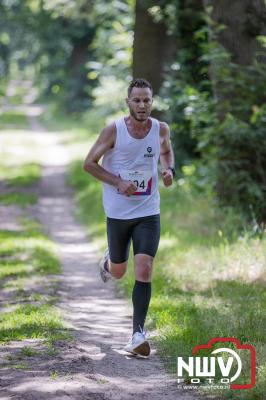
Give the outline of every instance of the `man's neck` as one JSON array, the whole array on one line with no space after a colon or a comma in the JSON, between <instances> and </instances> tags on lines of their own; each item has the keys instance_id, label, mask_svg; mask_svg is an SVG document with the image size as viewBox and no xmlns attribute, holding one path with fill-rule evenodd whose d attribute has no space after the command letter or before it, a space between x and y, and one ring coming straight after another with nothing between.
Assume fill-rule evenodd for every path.
<instances>
[{"instance_id":1,"label":"man's neck","mask_svg":"<svg viewBox=\"0 0 266 400\"><path fill-rule=\"evenodd\" d=\"M133 117L130 114L127 118L127 123L131 128L134 132L141 132L145 131L149 128L150 124L150 119L148 118L142 121L137 120Z\"/></svg>"}]
</instances>

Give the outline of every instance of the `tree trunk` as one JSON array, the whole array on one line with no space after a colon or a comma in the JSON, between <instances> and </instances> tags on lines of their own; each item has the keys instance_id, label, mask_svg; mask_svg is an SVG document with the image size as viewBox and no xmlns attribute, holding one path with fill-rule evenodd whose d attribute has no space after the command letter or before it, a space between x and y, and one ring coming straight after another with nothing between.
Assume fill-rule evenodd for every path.
<instances>
[{"instance_id":1,"label":"tree trunk","mask_svg":"<svg viewBox=\"0 0 266 400\"><path fill-rule=\"evenodd\" d=\"M69 111L82 111L82 109L86 109L88 106L90 101L90 97L88 89L88 84L86 64L89 56L89 46L92 40L94 35L94 31L92 29L88 29L88 32L84 33L81 37L73 37L72 42L73 46L69 62L69 76L68 87L69 91L67 97L67 107Z\"/></svg>"},{"instance_id":2,"label":"tree trunk","mask_svg":"<svg viewBox=\"0 0 266 400\"><path fill-rule=\"evenodd\" d=\"M167 34L167 27L164 21L156 22L150 14L147 6L144 1L136 0L135 17L134 39L133 48L133 78L144 78L151 82L155 94L157 94L159 91L164 79L164 65L173 60L175 52L175 42L174 38ZM148 6L158 5L158 1L150 1Z\"/></svg>"},{"instance_id":3,"label":"tree trunk","mask_svg":"<svg viewBox=\"0 0 266 400\"><path fill-rule=\"evenodd\" d=\"M195 32L207 24L203 18L204 8L203 0L179 0L179 20L177 21L177 25L179 38L178 45L178 49L183 50L183 58L182 63L186 72L186 81L192 84L198 84L203 78L201 70L202 70L202 63L198 59L203 55L203 51L195 37Z\"/></svg>"},{"instance_id":4,"label":"tree trunk","mask_svg":"<svg viewBox=\"0 0 266 400\"><path fill-rule=\"evenodd\" d=\"M211 63L209 72L210 78L213 84L213 89L217 102L217 110L219 118L223 120L226 113L230 112L238 116L239 105L242 100L243 90L239 90L236 84L240 75L242 74L242 80L245 79L247 85L250 85L249 77L246 67L252 65L255 60L261 63L266 63L265 48L257 41L257 35L266 35L266 6L264 0L204 0L205 8L212 6L211 17L216 24L211 27L214 38L229 52L230 60L215 57ZM265 94L258 92L255 104L262 104L265 100ZM240 66L233 70L228 63L231 62ZM249 116L248 111L243 118L248 120ZM221 30L217 29L220 25L224 26Z\"/></svg>"},{"instance_id":5,"label":"tree trunk","mask_svg":"<svg viewBox=\"0 0 266 400\"><path fill-rule=\"evenodd\" d=\"M225 25L227 27L221 31L218 36L219 42L231 53L233 62L237 64L244 65L251 64L257 53L262 51L263 49L257 40L256 36L266 34L266 8L264 0L205 0L205 6L212 6L213 10L211 16L216 23ZM257 56L257 60L265 62L265 58L261 56Z\"/></svg>"}]
</instances>

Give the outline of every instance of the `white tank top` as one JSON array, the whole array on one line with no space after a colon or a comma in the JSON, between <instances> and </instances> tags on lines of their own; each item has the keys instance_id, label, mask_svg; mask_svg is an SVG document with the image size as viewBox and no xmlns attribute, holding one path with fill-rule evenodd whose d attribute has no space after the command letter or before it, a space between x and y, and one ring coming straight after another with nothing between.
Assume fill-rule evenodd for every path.
<instances>
[{"instance_id":1,"label":"white tank top","mask_svg":"<svg viewBox=\"0 0 266 400\"><path fill-rule=\"evenodd\" d=\"M133 138L129 133L124 118L121 118L115 121L116 127L116 139L114 147L106 152L104 155L102 163L103 168L117 176L121 176L122 179L133 180L138 190L132 195L128 197L119 193L116 187L105 183L103 185L103 204L105 212L108 218L123 219L129 219L159 214L160 210L160 198L158 188L158 163L160 152L160 128L158 120L151 118L152 124L151 128L147 135L141 139Z\"/></svg>"}]
</instances>

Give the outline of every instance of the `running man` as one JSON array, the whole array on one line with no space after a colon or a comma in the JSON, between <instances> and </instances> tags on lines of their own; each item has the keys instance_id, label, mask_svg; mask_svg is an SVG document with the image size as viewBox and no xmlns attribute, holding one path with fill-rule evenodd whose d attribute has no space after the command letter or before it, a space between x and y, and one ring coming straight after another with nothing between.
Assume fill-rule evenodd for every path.
<instances>
[{"instance_id":1,"label":"running man","mask_svg":"<svg viewBox=\"0 0 266 400\"><path fill-rule=\"evenodd\" d=\"M128 95L126 102L129 109L129 115L121 118L104 128L89 152L84 163L84 169L97 179L103 182L103 204L107 220L107 227L108 247L100 264L100 274L104 282L111 278L120 279L126 273L131 239L133 243L135 282L132 294L133 310L133 335L125 349L128 353L150 356L150 345L145 336L144 325L151 296L151 282L153 261L157 251L160 237L160 200L158 188L158 162L160 158L162 180L166 187L172 185L174 174L175 176L173 151L170 140L169 128L167 124L150 117L153 100L153 93L151 84L144 79L134 79L128 88ZM99 165L99 161L103 155L102 165Z\"/></svg>"}]
</instances>

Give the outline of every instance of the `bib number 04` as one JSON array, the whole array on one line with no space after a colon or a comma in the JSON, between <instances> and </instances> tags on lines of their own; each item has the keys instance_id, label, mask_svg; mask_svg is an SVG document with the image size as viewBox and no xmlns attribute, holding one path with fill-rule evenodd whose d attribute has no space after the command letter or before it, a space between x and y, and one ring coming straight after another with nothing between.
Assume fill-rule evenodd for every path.
<instances>
[{"instance_id":1,"label":"bib number 04","mask_svg":"<svg viewBox=\"0 0 266 400\"><path fill-rule=\"evenodd\" d=\"M120 172L120 177L121 175L122 179L129 180L133 182L137 188L136 192L133 193L133 196L146 196L151 194L152 182L152 171L148 170L149 171L136 170L138 171L132 170L124 170Z\"/></svg>"},{"instance_id":2,"label":"bib number 04","mask_svg":"<svg viewBox=\"0 0 266 400\"><path fill-rule=\"evenodd\" d=\"M140 183L138 180L134 180L133 182L136 186L136 187L141 189L144 190L145 190L146 184L145 186L145 182L143 179Z\"/></svg>"}]
</instances>

